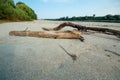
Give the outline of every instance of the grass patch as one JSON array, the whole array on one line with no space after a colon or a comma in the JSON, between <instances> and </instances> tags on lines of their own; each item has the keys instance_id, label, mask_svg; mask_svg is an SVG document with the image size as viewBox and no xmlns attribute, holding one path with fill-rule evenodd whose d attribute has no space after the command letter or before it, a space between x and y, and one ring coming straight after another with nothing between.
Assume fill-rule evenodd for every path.
<instances>
[{"instance_id":1,"label":"grass patch","mask_svg":"<svg viewBox=\"0 0 120 80\"><path fill-rule=\"evenodd\" d=\"M8 22L12 22L11 21L7 20L0 20L0 24Z\"/></svg>"}]
</instances>

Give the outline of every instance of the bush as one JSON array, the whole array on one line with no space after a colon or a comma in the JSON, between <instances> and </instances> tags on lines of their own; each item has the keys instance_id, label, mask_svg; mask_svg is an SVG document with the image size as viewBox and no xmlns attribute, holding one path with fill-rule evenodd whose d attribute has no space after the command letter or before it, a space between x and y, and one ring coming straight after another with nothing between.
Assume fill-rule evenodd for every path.
<instances>
[{"instance_id":1,"label":"bush","mask_svg":"<svg viewBox=\"0 0 120 80\"><path fill-rule=\"evenodd\" d=\"M29 21L27 20L32 20L24 11L18 8L17 10L16 8L16 12L17 18L19 20L25 21L25 20Z\"/></svg>"},{"instance_id":2,"label":"bush","mask_svg":"<svg viewBox=\"0 0 120 80\"><path fill-rule=\"evenodd\" d=\"M8 4L4 4L0 6L0 18L7 19L11 19L14 14L13 15L14 9L14 8Z\"/></svg>"}]
</instances>

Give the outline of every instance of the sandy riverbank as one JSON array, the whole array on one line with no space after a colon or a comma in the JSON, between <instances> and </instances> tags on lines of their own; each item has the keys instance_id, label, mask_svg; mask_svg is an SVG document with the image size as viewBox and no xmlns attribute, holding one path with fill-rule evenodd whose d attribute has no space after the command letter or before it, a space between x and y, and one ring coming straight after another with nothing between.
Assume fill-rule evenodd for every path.
<instances>
[{"instance_id":1,"label":"sandy riverbank","mask_svg":"<svg viewBox=\"0 0 120 80\"><path fill-rule=\"evenodd\" d=\"M28 26L28 30L40 31L44 31L40 28L43 27L54 27L58 26L58 25L63 22L45 21L41 21L37 20L39 21L27 22L16 22L4 23L0 24L0 80L120 80L120 38L118 38L114 36L103 34L96 33L87 35L88 34L83 34L84 38L85 38L85 42L81 42L80 40L74 39L53 39L43 38L27 37L9 36L9 31L16 30L25 30ZM87 26L96 27L105 27L120 30L120 23L109 23L89 22L73 22L75 23ZM59 44L63 46L66 50L72 54L76 54L79 57L77 61L73 62L70 56L67 55L59 46ZM63 29L64 30L69 30L73 29L68 27Z\"/></svg>"}]
</instances>

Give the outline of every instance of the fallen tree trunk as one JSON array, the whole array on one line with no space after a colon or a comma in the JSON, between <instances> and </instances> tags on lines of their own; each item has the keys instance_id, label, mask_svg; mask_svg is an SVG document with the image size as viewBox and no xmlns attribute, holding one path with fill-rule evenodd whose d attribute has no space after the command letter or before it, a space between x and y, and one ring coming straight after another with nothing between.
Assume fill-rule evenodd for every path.
<instances>
[{"instance_id":1,"label":"fallen tree trunk","mask_svg":"<svg viewBox=\"0 0 120 80\"><path fill-rule=\"evenodd\" d=\"M71 27L76 28L79 30L84 31L90 30L100 32L107 34L114 35L118 37L120 37L120 31L106 28L90 27L88 27L76 24L68 22L64 22L66 23L63 23L58 26L54 28L41 28L47 31L53 30L56 31L60 30L65 27L67 26Z\"/></svg>"},{"instance_id":2,"label":"fallen tree trunk","mask_svg":"<svg viewBox=\"0 0 120 80\"><path fill-rule=\"evenodd\" d=\"M13 31L9 32L9 35L12 36L25 36L36 37L45 38L49 38L62 39L81 39L79 40L84 41L84 39L81 35L81 32L77 31L68 31L58 32L50 33L52 32L48 32L34 31Z\"/></svg>"}]
</instances>

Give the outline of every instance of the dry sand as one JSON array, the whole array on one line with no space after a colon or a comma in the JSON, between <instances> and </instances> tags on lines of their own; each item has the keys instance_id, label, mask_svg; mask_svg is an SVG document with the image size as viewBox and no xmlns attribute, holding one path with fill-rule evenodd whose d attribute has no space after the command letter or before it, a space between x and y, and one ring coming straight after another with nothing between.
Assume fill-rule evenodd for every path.
<instances>
[{"instance_id":1,"label":"dry sand","mask_svg":"<svg viewBox=\"0 0 120 80\"><path fill-rule=\"evenodd\" d=\"M38 31L42 31L41 27L54 27L58 26L58 25L63 22L46 21L42 21L38 20L39 21L27 22L13 22L0 24L0 80L120 80L120 38L118 38L114 36L103 34L96 33L92 34L83 34L84 38L85 38L85 42L81 42L80 40L74 39L53 39L43 38L27 37L9 36L9 31L18 30L25 30L26 26L30 30ZM73 22L75 23L87 26L100 27L105 27L120 30L120 23L109 23L89 22ZM76 54L79 57L77 61L73 61L70 56L67 55L59 46L59 44L63 46L68 52L72 54ZM67 27L69 28L65 28L62 30L71 30L72 28Z\"/></svg>"}]
</instances>

